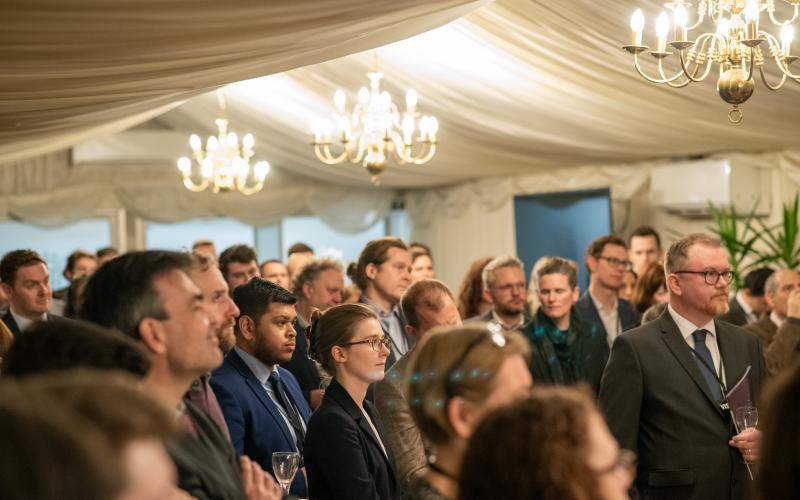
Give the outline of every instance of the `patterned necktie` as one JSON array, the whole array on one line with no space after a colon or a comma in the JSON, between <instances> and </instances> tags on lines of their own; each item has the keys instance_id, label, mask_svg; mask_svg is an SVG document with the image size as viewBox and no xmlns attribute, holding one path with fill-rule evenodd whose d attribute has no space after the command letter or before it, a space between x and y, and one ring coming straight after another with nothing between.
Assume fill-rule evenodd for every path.
<instances>
[{"instance_id":1,"label":"patterned necktie","mask_svg":"<svg viewBox=\"0 0 800 500\"><path fill-rule=\"evenodd\" d=\"M305 432L302 423L300 414L284 390L284 385L277 371L272 371L269 376L269 382L279 403L284 410L297 438L297 447L298 451L302 456L303 450L303 443L305 436Z\"/></svg>"},{"instance_id":2,"label":"patterned necktie","mask_svg":"<svg viewBox=\"0 0 800 500\"><path fill-rule=\"evenodd\" d=\"M705 341L708 333L707 330L701 329L691 333L694 340L695 360L701 373L707 384L712 394L716 401L721 401L722 399L720 384L714 371L714 362L710 351L706 345Z\"/></svg>"}]
</instances>

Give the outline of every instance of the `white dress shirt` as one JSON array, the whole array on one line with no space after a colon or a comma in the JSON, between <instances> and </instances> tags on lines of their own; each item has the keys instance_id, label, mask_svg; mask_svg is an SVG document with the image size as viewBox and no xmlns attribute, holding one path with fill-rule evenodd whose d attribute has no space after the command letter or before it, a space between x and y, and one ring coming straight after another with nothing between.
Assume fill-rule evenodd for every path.
<instances>
[{"instance_id":1,"label":"white dress shirt","mask_svg":"<svg viewBox=\"0 0 800 500\"><path fill-rule=\"evenodd\" d=\"M47 313L43 314L38 318L34 320L29 319L22 316L14 312L10 306L9 311L14 320L19 328L20 331L23 332L32 324L36 321L47 321Z\"/></svg>"},{"instance_id":2,"label":"white dress shirt","mask_svg":"<svg viewBox=\"0 0 800 500\"><path fill-rule=\"evenodd\" d=\"M697 330L703 329L708 332L705 339L705 346L709 349L714 364L714 368L723 385L726 385L726 379L724 371L721 366L722 362L718 345L714 319L710 320L707 324L700 326L696 325L676 312L670 303L668 306L668 311L678 327L681 334L691 349L694 349L695 344L692 334Z\"/></svg>"},{"instance_id":3,"label":"white dress shirt","mask_svg":"<svg viewBox=\"0 0 800 500\"><path fill-rule=\"evenodd\" d=\"M778 315L776 311L773 309L770 314L770 318L773 323L779 328L781 327L785 320L785 318L781 319Z\"/></svg>"},{"instance_id":4,"label":"white dress shirt","mask_svg":"<svg viewBox=\"0 0 800 500\"><path fill-rule=\"evenodd\" d=\"M758 320L758 315L746 301L743 296L743 292L740 290L735 294L735 299L745 313L748 323L754 322Z\"/></svg>"},{"instance_id":5,"label":"white dress shirt","mask_svg":"<svg viewBox=\"0 0 800 500\"><path fill-rule=\"evenodd\" d=\"M614 305L610 311L606 311L598 300L593 295L589 290L589 295L596 309L606 331L608 347L611 347L614 339L622 333L622 330L619 315L618 299L614 299Z\"/></svg>"},{"instance_id":6,"label":"white dress shirt","mask_svg":"<svg viewBox=\"0 0 800 500\"><path fill-rule=\"evenodd\" d=\"M259 381L278 410L286 424L286 426L296 444L297 442L297 436L286 412L274 392L272 386L269 382L269 377L272 372L278 370L277 364L270 368L265 365L258 359L236 346L234 346L235 351L245 363ZM306 425L301 416L300 423L306 431ZM288 398L292 397L287 392Z\"/></svg>"}]
</instances>

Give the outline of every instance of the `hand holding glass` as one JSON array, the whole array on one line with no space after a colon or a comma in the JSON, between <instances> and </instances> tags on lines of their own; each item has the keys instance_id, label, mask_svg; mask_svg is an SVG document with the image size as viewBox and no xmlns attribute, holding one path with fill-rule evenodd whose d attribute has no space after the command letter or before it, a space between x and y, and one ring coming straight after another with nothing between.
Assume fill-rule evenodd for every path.
<instances>
[{"instance_id":1,"label":"hand holding glass","mask_svg":"<svg viewBox=\"0 0 800 500\"><path fill-rule=\"evenodd\" d=\"M758 422L758 412L756 407L752 406L737 407L734 412L734 418L737 429L740 434L748 429L755 429ZM743 450L744 463L752 463L752 460L748 460Z\"/></svg>"},{"instance_id":2,"label":"hand holding glass","mask_svg":"<svg viewBox=\"0 0 800 500\"><path fill-rule=\"evenodd\" d=\"M273 472L276 478L283 490L284 495L288 495L290 487L299 466L300 460L300 455L296 452L273 452L272 459Z\"/></svg>"}]
</instances>

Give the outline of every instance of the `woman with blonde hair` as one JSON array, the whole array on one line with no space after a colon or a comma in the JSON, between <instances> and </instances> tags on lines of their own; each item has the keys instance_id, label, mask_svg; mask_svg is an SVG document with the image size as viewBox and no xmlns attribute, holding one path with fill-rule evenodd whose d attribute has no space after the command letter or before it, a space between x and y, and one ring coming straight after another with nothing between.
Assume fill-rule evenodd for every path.
<instances>
[{"instance_id":1,"label":"woman with blonde hair","mask_svg":"<svg viewBox=\"0 0 800 500\"><path fill-rule=\"evenodd\" d=\"M415 349L409 364L407 394L412 415L420 431L435 448L435 456L428 457L429 469L426 475L413 480L404 495L409 500L457 499L462 457L469 438L483 416L493 409L508 403L527 393L532 385L531 375L527 367L528 342L517 332L503 334L499 328L483 324L471 324L447 329L436 329L427 333Z\"/></svg>"},{"instance_id":2,"label":"woman with blonde hair","mask_svg":"<svg viewBox=\"0 0 800 500\"><path fill-rule=\"evenodd\" d=\"M392 450L375 406L365 399L369 385L383 378L386 361L389 355L389 340L384 334L376 314L367 306L360 304L342 304L328 309L323 313L316 311L312 314L309 353L332 378L320 405L309 421L304 449L309 486L309 496L313 499L339 499L392 500L400 498L398 487L398 476Z\"/></svg>"}]
</instances>

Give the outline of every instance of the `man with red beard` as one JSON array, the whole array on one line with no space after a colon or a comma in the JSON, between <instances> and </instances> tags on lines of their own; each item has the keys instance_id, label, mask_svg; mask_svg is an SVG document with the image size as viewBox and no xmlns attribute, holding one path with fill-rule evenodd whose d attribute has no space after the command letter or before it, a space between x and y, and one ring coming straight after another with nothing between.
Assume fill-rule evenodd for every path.
<instances>
[{"instance_id":1,"label":"man with red beard","mask_svg":"<svg viewBox=\"0 0 800 500\"><path fill-rule=\"evenodd\" d=\"M219 341L219 347L223 354L227 354L233 347L235 343L234 325L240 311L229 295L229 288L219 269L211 256L204 253L194 252L191 257L191 266L188 271L189 277L202 292L203 300L210 314L210 322ZM220 428L227 437L231 438L225 420L214 393L209 384L210 372L196 379L185 396L185 400L191 402L210 417Z\"/></svg>"},{"instance_id":2,"label":"man with red beard","mask_svg":"<svg viewBox=\"0 0 800 500\"><path fill-rule=\"evenodd\" d=\"M727 311L729 287L733 277L727 254L719 239L705 234L691 234L675 242L668 251L665 266L670 297L668 309L656 320L616 337L602 379L599 399L610 428L622 447L637 452L639 465L635 486L641 498L707 499L711 498L744 499L751 487L745 463L759 460L760 432L752 428L737 432L730 414L738 409L730 407L726 393L747 374L746 384L737 386L743 396L736 406L753 405L758 401L765 368L759 340L745 329L714 319Z\"/></svg>"},{"instance_id":3,"label":"man with red beard","mask_svg":"<svg viewBox=\"0 0 800 500\"><path fill-rule=\"evenodd\" d=\"M295 299L287 290L267 280L255 278L233 290L233 299L240 312L236 325L236 344L226 357L221 367L213 372L211 383L229 428L232 442L238 454L249 456L272 474L272 454L279 451L299 453L302 458L306 428L311 411L294 376L278 364L290 361L296 345L296 332L293 326L296 320ZM303 499L308 496L305 474L297 473L290 488L291 493Z\"/></svg>"}]
</instances>

